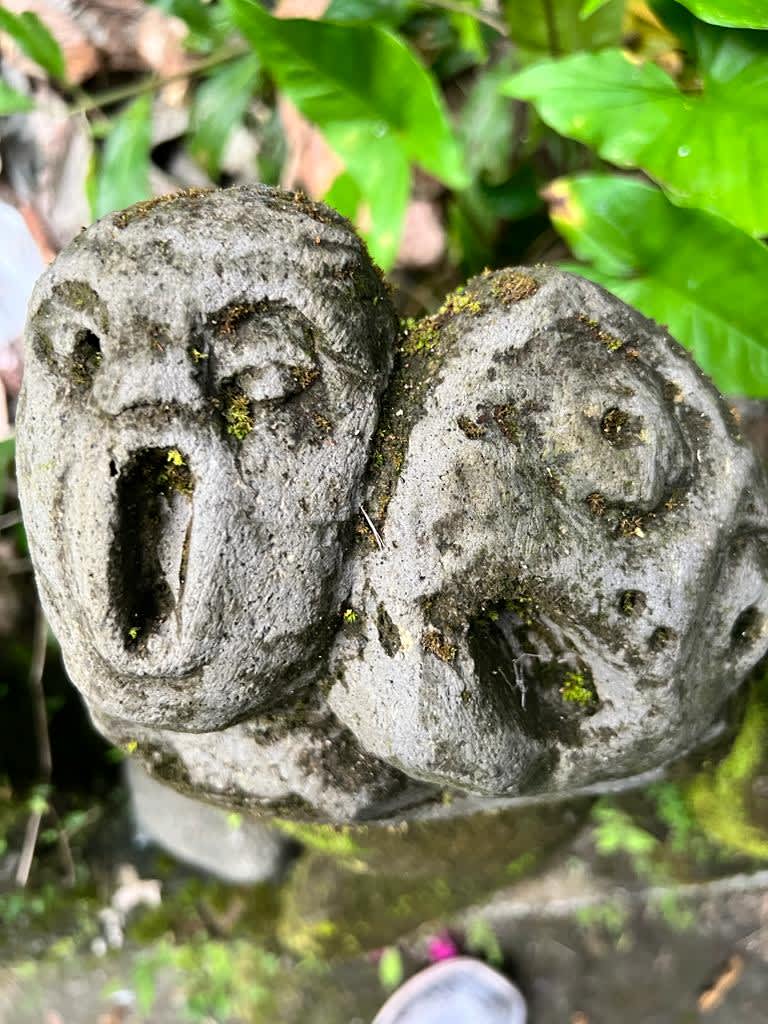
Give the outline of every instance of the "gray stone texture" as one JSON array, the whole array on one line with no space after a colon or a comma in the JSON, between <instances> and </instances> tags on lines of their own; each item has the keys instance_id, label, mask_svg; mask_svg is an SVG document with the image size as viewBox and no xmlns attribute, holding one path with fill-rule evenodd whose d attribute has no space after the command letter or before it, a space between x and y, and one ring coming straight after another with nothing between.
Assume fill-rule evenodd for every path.
<instances>
[{"instance_id":1,"label":"gray stone texture","mask_svg":"<svg viewBox=\"0 0 768 1024\"><path fill-rule=\"evenodd\" d=\"M686 750L716 722L727 699L767 649L766 485L761 471L726 404L669 334L588 281L544 266L483 275L400 337L386 290L349 225L326 208L264 187L190 193L133 207L91 226L62 253L35 288L27 331L29 361L19 415L19 483L41 596L72 676L99 727L115 742L134 745L150 772L184 790L222 803L339 820L397 816L443 799L444 788L490 799L564 790L644 772Z\"/></svg>"}]
</instances>

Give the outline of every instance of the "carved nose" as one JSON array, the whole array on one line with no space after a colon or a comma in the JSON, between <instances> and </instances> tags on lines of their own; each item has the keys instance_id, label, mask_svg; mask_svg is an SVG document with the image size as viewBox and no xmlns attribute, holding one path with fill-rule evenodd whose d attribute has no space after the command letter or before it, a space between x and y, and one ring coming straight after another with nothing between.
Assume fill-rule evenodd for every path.
<instances>
[{"instance_id":1,"label":"carved nose","mask_svg":"<svg viewBox=\"0 0 768 1024\"><path fill-rule=\"evenodd\" d=\"M179 448L145 448L131 454L123 467L111 463L110 471L117 476L117 513L110 557L109 588L114 615L122 631L126 651L141 655L152 638L170 631L179 634L181 627L181 610L187 571L192 523L192 501L195 483L186 455Z\"/></svg>"}]
</instances>

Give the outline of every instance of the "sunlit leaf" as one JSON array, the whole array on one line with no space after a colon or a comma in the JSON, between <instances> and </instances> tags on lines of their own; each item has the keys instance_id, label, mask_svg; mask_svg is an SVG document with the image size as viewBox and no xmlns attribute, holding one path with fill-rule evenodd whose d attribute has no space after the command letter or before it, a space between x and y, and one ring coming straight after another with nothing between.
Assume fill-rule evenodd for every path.
<instances>
[{"instance_id":1,"label":"sunlit leaf","mask_svg":"<svg viewBox=\"0 0 768 1024\"><path fill-rule=\"evenodd\" d=\"M37 15L28 10L18 15L0 7L0 30L11 36L25 54L38 64L54 78L61 79L65 78L65 64L63 55L59 44Z\"/></svg>"},{"instance_id":2,"label":"sunlit leaf","mask_svg":"<svg viewBox=\"0 0 768 1024\"><path fill-rule=\"evenodd\" d=\"M16 113L26 112L34 108L34 104L30 97L17 92L11 88L4 82L0 80L0 116L4 116Z\"/></svg>"},{"instance_id":3,"label":"sunlit leaf","mask_svg":"<svg viewBox=\"0 0 768 1024\"><path fill-rule=\"evenodd\" d=\"M342 157L348 173L359 189L361 202L364 206L362 219L356 221L369 246L372 257L386 270L394 263L399 246L410 189L410 174L408 160L402 148L391 134L381 134L367 122L331 123L324 130L330 145Z\"/></svg>"},{"instance_id":4,"label":"sunlit leaf","mask_svg":"<svg viewBox=\"0 0 768 1024\"><path fill-rule=\"evenodd\" d=\"M618 50L576 55L557 61L546 61L516 74L502 87L505 94L532 101L543 120L560 133L594 147L603 158L619 165L641 167L665 186L676 202L715 212L755 235L768 234L768 132L759 126L768 123L768 39L755 43L740 32L709 33L700 37L701 90L685 92L656 64L635 64Z\"/></svg>"},{"instance_id":5,"label":"sunlit leaf","mask_svg":"<svg viewBox=\"0 0 768 1024\"><path fill-rule=\"evenodd\" d=\"M384 949L379 960L379 978L381 983L384 988L390 991L398 987L403 979L404 971L401 953L397 947L391 946Z\"/></svg>"},{"instance_id":6,"label":"sunlit leaf","mask_svg":"<svg viewBox=\"0 0 768 1024\"><path fill-rule=\"evenodd\" d=\"M623 0L605 0L592 10L589 20L585 21L582 12L585 0L504 0L503 9L511 38L517 47L531 55L540 56L545 55L556 56L583 50L597 50L603 47L619 45L621 37L621 27L624 5Z\"/></svg>"},{"instance_id":7,"label":"sunlit leaf","mask_svg":"<svg viewBox=\"0 0 768 1024\"><path fill-rule=\"evenodd\" d=\"M95 215L99 217L115 210L124 208L149 196L149 160L151 141L151 98L146 95L137 99L119 115L114 124L105 144L95 189Z\"/></svg>"},{"instance_id":8,"label":"sunlit leaf","mask_svg":"<svg viewBox=\"0 0 768 1024\"><path fill-rule=\"evenodd\" d=\"M219 68L196 90L191 115L191 134L189 140L189 149L213 178L218 174L222 154L233 128L242 121L259 79L259 63L256 57L250 55Z\"/></svg>"},{"instance_id":9,"label":"sunlit leaf","mask_svg":"<svg viewBox=\"0 0 768 1024\"><path fill-rule=\"evenodd\" d=\"M673 336L691 350L697 361L724 392L768 397L768 322L765 315L764 284L768 277L768 248L718 217L701 211L675 207L657 188L632 179L606 175L582 175L558 180L548 188L552 220L578 257L590 266L571 268L604 286L628 303L669 328Z\"/></svg>"},{"instance_id":10,"label":"sunlit leaf","mask_svg":"<svg viewBox=\"0 0 768 1024\"><path fill-rule=\"evenodd\" d=\"M757 29L768 29L768 3L764 0L678 0L698 17L705 21L715 25Z\"/></svg>"},{"instance_id":11,"label":"sunlit leaf","mask_svg":"<svg viewBox=\"0 0 768 1024\"><path fill-rule=\"evenodd\" d=\"M343 171L333 182L329 190L323 198L326 203L334 208L342 215L351 220L355 219L361 200L361 191L354 179L347 171Z\"/></svg>"},{"instance_id":12,"label":"sunlit leaf","mask_svg":"<svg viewBox=\"0 0 768 1024\"><path fill-rule=\"evenodd\" d=\"M367 123L381 136L392 134L407 156L453 188L460 188L468 182L462 152L452 131L434 79L401 39L379 26L366 24L338 24L321 21L274 18L251 0L227 0L234 20L283 90L307 118L323 129L350 122Z\"/></svg>"},{"instance_id":13,"label":"sunlit leaf","mask_svg":"<svg viewBox=\"0 0 768 1024\"><path fill-rule=\"evenodd\" d=\"M579 12L580 19L585 20L595 13L610 2L610 0L584 0Z\"/></svg>"}]
</instances>

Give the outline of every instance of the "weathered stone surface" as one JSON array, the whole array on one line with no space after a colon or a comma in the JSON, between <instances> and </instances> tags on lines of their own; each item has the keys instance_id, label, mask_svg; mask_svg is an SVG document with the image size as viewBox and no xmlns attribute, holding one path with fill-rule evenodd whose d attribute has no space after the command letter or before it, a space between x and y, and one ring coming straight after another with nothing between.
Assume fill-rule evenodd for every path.
<instances>
[{"instance_id":1,"label":"weathered stone surface","mask_svg":"<svg viewBox=\"0 0 768 1024\"><path fill-rule=\"evenodd\" d=\"M768 604L766 491L755 459L724 402L682 349L664 331L591 283L547 267L477 278L441 315L419 326L406 342L400 379L390 389L393 414L382 425L408 438L396 487L368 499L387 508L379 530L383 543L359 560L349 601L359 617L356 632L342 632L332 658L338 681L328 702L365 748L414 777L495 795L567 787L644 771L682 751L711 725L725 699L766 650ZM404 388L418 379L420 391Z\"/></svg>"},{"instance_id":2,"label":"weathered stone surface","mask_svg":"<svg viewBox=\"0 0 768 1024\"><path fill-rule=\"evenodd\" d=\"M490 799L566 789L650 770L690 746L716 721L725 701L767 649L766 487L760 468L722 399L667 333L588 281L546 267L484 275L398 341L388 296L349 226L325 208L263 188L197 194L132 208L92 226L61 255L36 288L28 329L30 360L19 423L19 474L31 547L46 610L97 724L113 741L133 744L151 772L178 787L225 803L342 820L393 816L442 800L443 787ZM450 810L478 805L462 797Z\"/></svg>"},{"instance_id":3,"label":"weathered stone surface","mask_svg":"<svg viewBox=\"0 0 768 1024\"><path fill-rule=\"evenodd\" d=\"M107 217L74 240L40 281L32 299L28 329L29 371L20 424L19 466L26 521L43 599L71 675L99 716L187 731L215 730L277 702L314 678L341 600L342 531L354 516L397 324L363 246L342 219L325 208L266 189L247 189L185 194Z\"/></svg>"}]
</instances>

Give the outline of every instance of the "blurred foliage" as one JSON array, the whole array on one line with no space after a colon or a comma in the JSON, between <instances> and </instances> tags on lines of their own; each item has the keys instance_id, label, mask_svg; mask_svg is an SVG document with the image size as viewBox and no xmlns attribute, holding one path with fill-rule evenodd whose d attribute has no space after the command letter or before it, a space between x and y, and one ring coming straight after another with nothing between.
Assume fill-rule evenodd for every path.
<instances>
[{"instance_id":1,"label":"blurred foliage","mask_svg":"<svg viewBox=\"0 0 768 1024\"><path fill-rule=\"evenodd\" d=\"M257 142L252 177L275 184L294 155L279 133L282 96L320 132L340 163L324 199L355 221L384 270L395 265L413 189L429 175L450 241L440 282L495 266L567 258L567 246L582 263L577 269L670 328L724 391L768 397L768 329L757 305L768 259L762 237L768 234L768 133L768 31L768 6L761 0L503 0L492 9L475 0L331 0L322 19L283 18L256 0L155 0L155 5L187 23L188 66L181 72L135 80L104 92L73 93L73 110L86 110L100 148L89 189L96 216L149 196L156 95L170 82L187 78L189 115L183 146L213 184L228 184L225 155L233 134L245 126ZM63 57L56 41L33 14L1 12L0 27L67 92ZM32 101L4 84L0 90L0 113L28 110Z\"/></svg>"}]
</instances>

